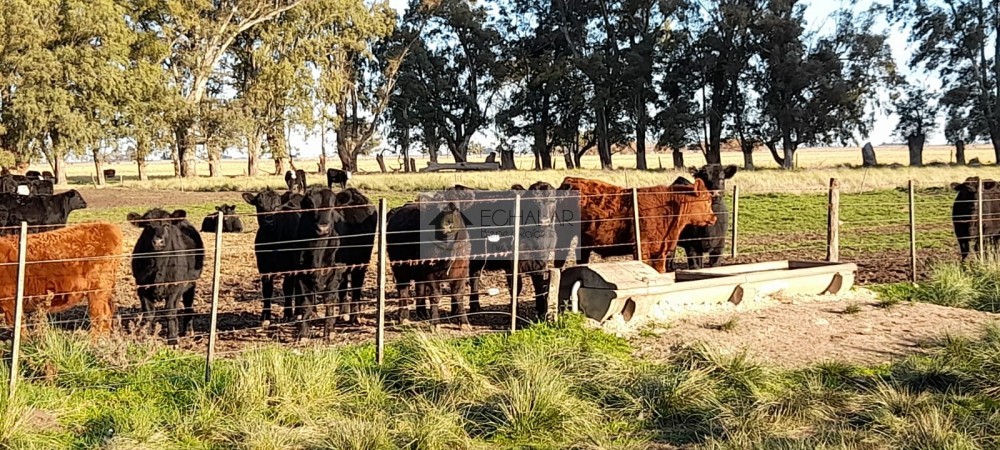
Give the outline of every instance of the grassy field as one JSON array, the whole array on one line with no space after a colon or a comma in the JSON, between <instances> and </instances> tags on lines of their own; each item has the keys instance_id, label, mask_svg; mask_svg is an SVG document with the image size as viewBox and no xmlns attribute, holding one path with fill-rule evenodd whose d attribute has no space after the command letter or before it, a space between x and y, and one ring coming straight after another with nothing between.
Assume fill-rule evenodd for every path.
<instances>
[{"instance_id":1,"label":"grassy field","mask_svg":"<svg viewBox=\"0 0 1000 450\"><path fill-rule=\"evenodd\" d=\"M988 327L978 339L951 338L921 343L930 353L879 366L859 367L830 362L799 370L784 370L758 364L743 354L725 355L700 342L676 353L665 364L636 360L626 342L587 328L571 316L559 323L538 325L513 335L492 335L450 341L416 334L389 346L385 365L372 364L373 348L313 349L294 353L276 348L255 349L218 362L211 383L203 381L203 360L195 355L179 354L142 344L86 345L86 338L53 331L26 346L24 374L32 378L11 401L0 395L0 448L209 449L637 449L662 448L733 449L762 448L799 449L834 448L869 449L983 449L1000 447L1000 413L996 396L1000 386L994 370L1000 365L1000 329Z\"/></svg>"}]
</instances>

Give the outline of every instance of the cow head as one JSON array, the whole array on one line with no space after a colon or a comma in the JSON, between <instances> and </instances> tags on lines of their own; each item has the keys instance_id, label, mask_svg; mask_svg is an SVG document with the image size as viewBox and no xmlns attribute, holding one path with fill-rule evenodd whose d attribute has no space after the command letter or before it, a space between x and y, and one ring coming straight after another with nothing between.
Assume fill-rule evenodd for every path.
<instances>
[{"instance_id":1,"label":"cow head","mask_svg":"<svg viewBox=\"0 0 1000 450\"><path fill-rule=\"evenodd\" d=\"M711 192L707 190L704 182L700 178L696 178L695 183L691 186L678 185L674 187L673 191L682 194L682 207L679 212L689 224L702 227L714 225L718 219L712 209L712 196Z\"/></svg>"},{"instance_id":2,"label":"cow head","mask_svg":"<svg viewBox=\"0 0 1000 450\"><path fill-rule=\"evenodd\" d=\"M182 210L176 210L171 213L159 208L154 208L149 210L143 215L133 212L128 213L127 220L135 226L144 229L140 239L149 239L149 243L154 251L161 251L167 249L169 244L176 239L180 231L179 226L186 221L186 211Z\"/></svg>"},{"instance_id":3,"label":"cow head","mask_svg":"<svg viewBox=\"0 0 1000 450\"><path fill-rule=\"evenodd\" d=\"M693 167L689 168L690 173L697 179L702 180L706 189L710 191L713 197L719 197L725 194L725 180L732 178L737 171L737 166L733 165L724 166L716 164L709 164L697 169Z\"/></svg>"},{"instance_id":4,"label":"cow head","mask_svg":"<svg viewBox=\"0 0 1000 450\"><path fill-rule=\"evenodd\" d=\"M376 212L375 208L370 199L355 188L347 188L336 193L335 204L346 222L354 224L362 223Z\"/></svg>"},{"instance_id":5,"label":"cow head","mask_svg":"<svg viewBox=\"0 0 1000 450\"><path fill-rule=\"evenodd\" d=\"M86 202L83 197L77 190L73 189L68 191L63 194L64 196L65 208L66 212L70 212L75 210L84 209L88 206Z\"/></svg>"},{"instance_id":6,"label":"cow head","mask_svg":"<svg viewBox=\"0 0 1000 450\"><path fill-rule=\"evenodd\" d=\"M973 176L975 177L968 177L963 183L951 183L951 188L961 194L963 193L968 194L975 194L978 190L979 177ZM984 191L989 191L997 188L998 184L995 180L987 179L983 179L983 187Z\"/></svg>"},{"instance_id":7,"label":"cow head","mask_svg":"<svg viewBox=\"0 0 1000 450\"><path fill-rule=\"evenodd\" d=\"M217 212L221 212L226 216L230 215L234 215L236 206L235 205L221 204L223 205L216 206L215 209Z\"/></svg>"},{"instance_id":8,"label":"cow head","mask_svg":"<svg viewBox=\"0 0 1000 450\"><path fill-rule=\"evenodd\" d=\"M314 231L317 236L328 236L333 234L335 225L341 218L339 211L335 210L336 204L336 196L333 191L327 188L319 188L308 191L302 200L302 221L312 223L315 227Z\"/></svg>"},{"instance_id":9,"label":"cow head","mask_svg":"<svg viewBox=\"0 0 1000 450\"><path fill-rule=\"evenodd\" d=\"M473 224L462 212L475 197L475 192L470 188L460 185L440 191L430 198L421 199L421 201L426 202L428 210L436 213L429 224L434 227L434 237L437 242L449 243L462 239L462 233L466 233L466 227Z\"/></svg>"},{"instance_id":10,"label":"cow head","mask_svg":"<svg viewBox=\"0 0 1000 450\"><path fill-rule=\"evenodd\" d=\"M258 223L261 226L269 226L274 224L275 220L274 212L280 208L283 202L282 196L272 189L269 188L259 193L243 193L242 197L246 203L254 206L256 210Z\"/></svg>"}]
</instances>

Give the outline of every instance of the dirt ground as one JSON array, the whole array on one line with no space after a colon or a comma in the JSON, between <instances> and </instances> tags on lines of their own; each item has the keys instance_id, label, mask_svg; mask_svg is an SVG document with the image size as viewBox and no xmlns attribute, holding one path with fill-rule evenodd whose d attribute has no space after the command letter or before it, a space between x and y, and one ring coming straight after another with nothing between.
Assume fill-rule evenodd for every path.
<instances>
[{"instance_id":1,"label":"dirt ground","mask_svg":"<svg viewBox=\"0 0 1000 450\"><path fill-rule=\"evenodd\" d=\"M732 351L748 347L760 358L783 366L797 366L823 360L836 359L857 363L877 363L918 351L918 342L949 332L973 333L984 323L994 319L993 315L921 304L904 304L888 310L876 307L874 297L807 301L773 305L765 309L736 313L739 323L729 332L712 327L727 321L734 313L712 314L674 321L651 336L635 338L641 354L655 358L665 356L677 345L703 340ZM260 324L261 294L253 250L253 239L257 227L254 216L244 216L244 233L224 235L220 282L218 351L223 355L238 352L251 346L275 343L288 346L311 345L317 342L295 342L292 336L293 324L285 324L264 328ZM91 208L133 207L137 212L153 206L216 202L242 203L239 192L171 192L80 189ZM484 274L481 289L484 312L470 316L472 330L460 330L455 323L445 323L438 330L451 337L509 330L510 324L510 299L502 272ZM211 235L205 233L206 256L205 269L198 285L194 322L195 335L181 339L181 348L199 351L206 348L215 247ZM359 325L338 323L331 344L374 342L376 273L374 259L363 289L364 311ZM908 258L904 251L869 254L859 262L858 283L904 281L909 275ZM137 328L134 320L138 312L138 304L127 258L122 258L116 290L122 333L135 340L149 336L150 330ZM77 309L50 317L51 326L69 329L86 326L86 309ZM518 323L524 325L535 319L531 283L523 278L525 288L518 305ZM387 300L388 340L398 338L408 327L396 326L398 295L390 288ZM122 222L125 254L130 252L141 230ZM821 254L800 253L758 259L823 258ZM858 314L844 314L843 310L854 302L862 308ZM451 310L446 298L441 304L443 312ZM159 343L166 337L159 322ZM197 227L201 217L191 217ZM741 258L737 262L751 262L755 260ZM318 334L322 328L318 325L312 329Z\"/></svg>"},{"instance_id":2,"label":"dirt ground","mask_svg":"<svg viewBox=\"0 0 1000 450\"><path fill-rule=\"evenodd\" d=\"M780 299L772 304L744 311L707 313L651 325L632 339L639 355L655 359L663 359L680 346L703 342L725 353L745 351L756 360L783 367L795 368L826 361L838 361L861 365L880 364L923 351L921 344L948 335L976 336L986 324L1000 320L999 315L922 303L903 302L887 308L879 306L874 294L864 288L844 295L786 299Z\"/></svg>"}]
</instances>

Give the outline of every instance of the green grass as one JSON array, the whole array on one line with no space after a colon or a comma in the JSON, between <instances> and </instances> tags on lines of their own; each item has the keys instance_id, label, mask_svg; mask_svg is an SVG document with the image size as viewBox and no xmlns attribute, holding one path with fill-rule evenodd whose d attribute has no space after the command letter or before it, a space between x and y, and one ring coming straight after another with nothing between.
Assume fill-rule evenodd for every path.
<instances>
[{"instance_id":1,"label":"green grass","mask_svg":"<svg viewBox=\"0 0 1000 450\"><path fill-rule=\"evenodd\" d=\"M952 337L929 343L929 353L882 366L864 367L832 362L797 370L778 369L757 363L748 354L724 354L702 344L681 348L660 363L637 359L627 342L586 327L579 317L570 316L557 323L537 325L511 335L497 334L450 341L417 333L388 345L383 366L374 365L372 346L292 351L271 347L250 350L216 364L212 381L204 382L202 355L175 352L133 343L88 344L84 336L54 330L25 344L21 386L11 401L0 395L0 448L397 449L644 449L656 444L711 448L996 448L1000 443L1000 382L995 375L1000 366L1000 327L989 327L976 339Z\"/></svg>"},{"instance_id":2,"label":"green grass","mask_svg":"<svg viewBox=\"0 0 1000 450\"><path fill-rule=\"evenodd\" d=\"M845 307L842 313L846 315L855 315L859 313L863 310L859 304L855 303L852 303Z\"/></svg>"},{"instance_id":3,"label":"green grass","mask_svg":"<svg viewBox=\"0 0 1000 450\"><path fill-rule=\"evenodd\" d=\"M985 259L972 258L964 264L950 262L938 263L932 267L927 280L915 286L908 284L883 285L873 288L879 294L882 301L898 302L904 300L912 300L952 307L971 309L995 313L1000 312L1000 255L988 253Z\"/></svg>"}]
</instances>

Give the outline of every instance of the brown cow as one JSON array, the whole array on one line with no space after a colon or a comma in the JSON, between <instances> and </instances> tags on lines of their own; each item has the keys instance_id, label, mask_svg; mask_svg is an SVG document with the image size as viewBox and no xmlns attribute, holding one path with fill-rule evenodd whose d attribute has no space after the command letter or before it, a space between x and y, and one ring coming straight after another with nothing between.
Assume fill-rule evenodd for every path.
<instances>
[{"instance_id":1,"label":"brown cow","mask_svg":"<svg viewBox=\"0 0 1000 450\"><path fill-rule=\"evenodd\" d=\"M118 226L108 223L91 223L76 225L53 231L28 235L27 271L25 279L25 313L30 312L43 305L50 312L60 312L72 308L87 296L92 333L98 334L110 331L112 320L116 307L113 297L122 250L122 232ZM8 236L0 239L0 307L8 324L13 324L19 236ZM52 303L45 304L50 298Z\"/></svg>"},{"instance_id":2,"label":"brown cow","mask_svg":"<svg viewBox=\"0 0 1000 450\"><path fill-rule=\"evenodd\" d=\"M711 207L712 197L702 181L698 178L693 185L676 185L639 188L638 192L643 261L662 273L666 272L666 260L675 251L681 230L687 225L710 226L717 221ZM635 250L633 202L630 189L622 188L605 182L582 178L566 177L559 190L575 190L580 194L581 234L579 243L581 263L588 262L591 251L604 257L633 255ZM558 249L564 255L569 249L569 242L560 242ZM566 261L564 257L557 257L557 267L561 267ZM562 240L573 237L561 233Z\"/></svg>"}]
</instances>

